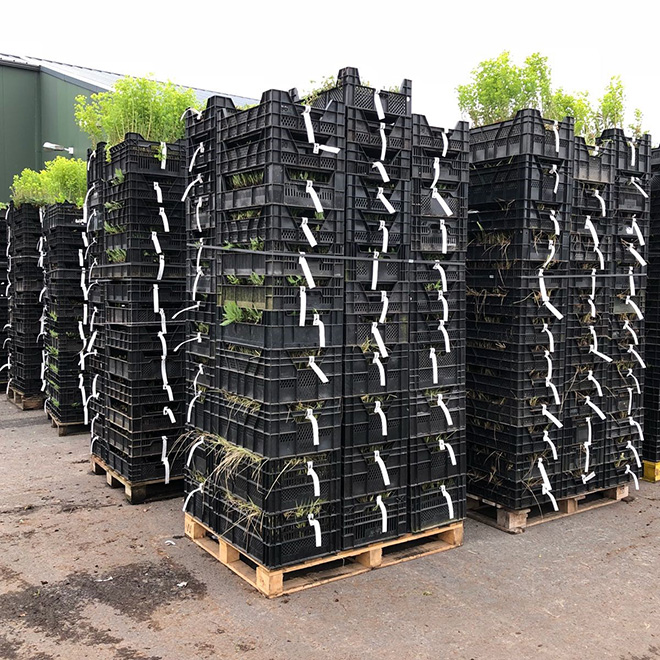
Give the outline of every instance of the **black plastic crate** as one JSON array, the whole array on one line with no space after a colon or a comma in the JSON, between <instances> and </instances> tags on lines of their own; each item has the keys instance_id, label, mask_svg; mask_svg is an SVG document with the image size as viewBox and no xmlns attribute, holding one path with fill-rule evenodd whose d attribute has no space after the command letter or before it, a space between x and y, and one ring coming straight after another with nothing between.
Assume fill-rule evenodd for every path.
<instances>
[{"instance_id":1,"label":"black plastic crate","mask_svg":"<svg viewBox=\"0 0 660 660\"><path fill-rule=\"evenodd\" d=\"M409 479L411 484L439 481L466 474L466 435L465 428L460 428L447 433L432 435L411 439L409 447Z\"/></svg>"},{"instance_id":2,"label":"black plastic crate","mask_svg":"<svg viewBox=\"0 0 660 660\"><path fill-rule=\"evenodd\" d=\"M119 168L125 174L142 174L160 178L181 177L185 171L186 151L183 141L166 144L166 155L160 143L145 140L142 136L136 133L127 133L123 142L110 148L110 162L106 161L104 175L108 178L114 177L115 169ZM98 153L95 159L100 162Z\"/></svg>"},{"instance_id":3,"label":"black plastic crate","mask_svg":"<svg viewBox=\"0 0 660 660\"><path fill-rule=\"evenodd\" d=\"M394 440L390 441L386 440L378 444L344 448L342 459L343 499L369 495L375 495L394 488L399 489L405 487L408 482L408 443L404 440Z\"/></svg>"},{"instance_id":4,"label":"black plastic crate","mask_svg":"<svg viewBox=\"0 0 660 660\"><path fill-rule=\"evenodd\" d=\"M124 280L128 279L147 280L153 282L157 280L160 268L157 260L153 263L149 262L139 263L127 263L123 262L98 266L95 272L100 280ZM179 260L165 260L165 263L160 281L166 281L185 278L185 258L183 254Z\"/></svg>"},{"instance_id":5,"label":"black plastic crate","mask_svg":"<svg viewBox=\"0 0 660 660\"><path fill-rule=\"evenodd\" d=\"M438 387L422 391L410 391L410 437L423 437L451 432L456 429L464 428L466 421L466 405L465 392L462 387Z\"/></svg>"},{"instance_id":6,"label":"black plastic crate","mask_svg":"<svg viewBox=\"0 0 660 660\"><path fill-rule=\"evenodd\" d=\"M184 373L184 360L180 357L171 356L162 361L160 349L157 353L128 352L115 349L106 349L106 367L108 373L121 378L131 380L151 380L157 378L165 370L169 379L174 379L182 377Z\"/></svg>"},{"instance_id":7,"label":"black plastic crate","mask_svg":"<svg viewBox=\"0 0 660 660\"><path fill-rule=\"evenodd\" d=\"M401 245L408 246L410 242L410 221L408 215L401 213L389 214L385 211L378 212L356 209L349 204L346 215L346 242L369 246L374 250L379 248L381 252L384 247L397 247Z\"/></svg>"},{"instance_id":8,"label":"black plastic crate","mask_svg":"<svg viewBox=\"0 0 660 660\"><path fill-rule=\"evenodd\" d=\"M386 317L386 323L379 324L379 315L346 314L344 318L344 341L347 346L357 346L362 348L365 353L377 350L383 355L382 348L378 340L378 336L386 349L402 344L408 343L409 337L409 316L405 314L393 315Z\"/></svg>"},{"instance_id":9,"label":"black plastic crate","mask_svg":"<svg viewBox=\"0 0 660 660\"><path fill-rule=\"evenodd\" d=\"M542 118L540 112L534 109L519 110L513 119L481 127L472 128L470 132L470 149L473 162L496 160L521 155L535 155L558 159L572 159L574 151L574 120L569 117L559 123Z\"/></svg>"},{"instance_id":10,"label":"black plastic crate","mask_svg":"<svg viewBox=\"0 0 660 660\"><path fill-rule=\"evenodd\" d=\"M413 216L410 230L411 236L410 240L411 250L415 252L429 253L428 252L445 254L459 252L464 253L467 248L467 221L465 215L446 218L438 218Z\"/></svg>"},{"instance_id":11,"label":"black plastic crate","mask_svg":"<svg viewBox=\"0 0 660 660\"><path fill-rule=\"evenodd\" d=\"M385 392L396 392L405 391L409 386L410 377L408 367L409 356L407 345L388 346L388 356L384 357L379 354L377 361L374 353L378 351L378 347L372 347L365 353L360 347L345 348L343 359L344 392L356 395L379 394ZM378 364L382 364L382 373Z\"/></svg>"},{"instance_id":12,"label":"black plastic crate","mask_svg":"<svg viewBox=\"0 0 660 660\"><path fill-rule=\"evenodd\" d=\"M645 135L638 137L627 137L622 128L611 128L605 130L597 140L600 147L605 148L610 147L614 155L614 165L617 170L633 173L645 173L651 170L652 159L651 154L652 148L650 135Z\"/></svg>"},{"instance_id":13,"label":"black plastic crate","mask_svg":"<svg viewBox=\"0 0 660 660\"><path fill-rule=\"evenodd\" d=\"M369 495L343 500L342 505L342 527L343 549L350 549L401 536L408 531L407 500L406 487L401 489L385 490L376 495Z\"/></svg>"},{"instance_id":14,"label":"black plastic crate","mask_svg":"<svg viewBox=\"0 0 660 660\"><path fill-rule=\"evenodd\" d=\"M344 300L346 314L355 316L360 315L380 322L385 309L384 322L386 324L388 318L397 319L408 314L410 301L409 283L405 281L381 282L376 290L372 290L370 282L363 281L361 282L346 282L345 287L345 296Z\"/></svg>"},{"instance_id":15,"label":"black plastic crate","mask_svg":"<svg viewBox=\"0 0 660 660\"><path fill-rule=\"evenodd\" d=\"M373 394L358 396L345 396L343 402L343 419L341 429L343 436L343 444L344 448L368 445L376 445L385 441L404 440L409 437L409 393L405 391L400 393ZM384 421L378 412L378 408L384 413Z\"/></svg>"},{"instance_id":16,"label":"black plastic crate","mask_svg":"<svg viewBox=\"0 0 660 660\"><path fill-rule=\"evenodd\" d=\"M406 281L408 270L408 249L403 246L391 246L387 254L382 254L376 249L361 244L351 244L347 246L348 258L346 262L346 282L359 282L367 285L374 291L381 290L383 284L391 284Z\"/></svg>"},{"instance_id":17,"label":"black plastic crate","mask_svg":"<svg viewBox=\"0 0 660 660\"><path fill-rule=\"evenodd\" d=\"M248 399L268 403L291 403L332 399L342 396L342 350L337 348L294 351L296 350L265 351L260 355L226 348L219 349L216 360L218 365L217 382L219 388ZM322 374L316 373L315 365Z\"/></svg>"},{"instance_id":18,"label":"black plastic crate","mask_svg":"<svg viewBox=\"0 0 660 660\"><path fill-rule=\"evenodd\" d=\"M177 400L169 401L164 404L144 404L137 406L130 406L106 395L106 420L130 434L157 431L166 435L171 434L178 437L185 424L186 408L182 397ZM171 410L176 423L172 423L170 416L166 413L165 409Z\"/></svg>"},{"instance_id":19,"label":"black plastic crate","mask_svg":"<svg viewBox=\"0 0 660 660\"><path fill-rule=\"evenodd\" d=\"M342 412L341 399L329 399L322 401L301 402L302 405L273 404L269 405L233 397L221 392L219 411L219 435L231 442L260 455L271 458L282 458L335 450L341 446L341 426ZM309 415L316 419L315 424L310 420ZM314 429L315 425L318 429L318 435Z\"/></svg>"},{"instance_id":20,"label":"black plastic crate","mask_svg":"<svg viewBox=\"0 0 660 660\"><path fill-rule=\"evenodd\" d=\"M411 179L411 165L410 132L406 125L410 122L405 118L401 118L394 124L385 125L381 135L381 122L365 120L359 110L349 109L349 115L355 113L354 117L348 121L348 138L346 154L347 173L371 181L378 186L391 181ZM374 165L380 162L380 166Z\"/></svg>"},{"instance_id":21,"label":"black plastic crate","mask_svg":"<svg viewBox=\"0 0 660 660\"><path fill-rule=\"evenodd\" d=\"M414 179L412 187L412 212L413 216L436 217L441 217L446 220L455 217L462 218L466 216L468 208L468 183L457 184L449 183L437 184L435 189L428 188L420 179Z\"/></svg>"},{"instance_id":22,"label":"black plastic crate","mask_svg":"<svg viewBox=\"0 0 660 660\"><path fill-rule=\"evenodd\" d=\"M446 346L439 336L436 341L429 344L415 343L411 344L409 352L410 387L416 390L434 389L434 387L465 386L466 378L465 340L456 339L461 334L453 331L447 333L449 334L451 352L446 352Z\"/></svg>"},{"instance_id":23,"label":"black plastic crate","mask_svg":"<svg viewBox=\"0 0 660 660\"><path fill-rule=\"evenodd\" d=\"M456 475L448 479L411 485L408 490L408 515L410 531L414 533L464 519L466 514L466 479L464 475ZM451 503L450 507L445 493L449 496Z\"/></svg>"}]
</instances>

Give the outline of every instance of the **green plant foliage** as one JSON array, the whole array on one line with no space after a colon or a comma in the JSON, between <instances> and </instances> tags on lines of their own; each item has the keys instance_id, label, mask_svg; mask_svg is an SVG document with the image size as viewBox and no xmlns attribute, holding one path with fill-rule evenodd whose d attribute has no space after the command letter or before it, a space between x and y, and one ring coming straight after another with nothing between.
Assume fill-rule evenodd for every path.
<instances>
[{"instance_id":1,"label":"green plant foliage","mask_svg":"<svg viewBox=\"0 0 660 660\"><path fill-rule=\"evenodd\" d=\"M70 203L82 208L87 188L86 165L83 160L59 157L47 162L44 169L39 172L26 168L20 175L15 175L11 189L12 200L17 207L26 204L33 204L37 206L43 206L56 203Z\"/></svg>"},{"instance_id":2,"label":"green plant foliage","mask_svg":"<svg viewBox=\"0 0 660 660\"><path fill-rule=\"evenodd\" d=\"M44 180L40 173L26 167L20 174L14 176L11 188L11 197L16 207L20 207L24 204L32 204L38 206L43 206L49 203L46 191L44 187Z\"/></svg>"},{"instance_id":3,"label":"green plant foliage","mask_svg":"<svg viewBox=\"0 0 660 660\"><path fill-rule=\"evenodd\" d=\"M592 103L587 92L568 93L561 87L554 89L548 58L536 53L526 58L522 67L512 62L509 51L504 51L498 57L481 62L472 72L470 83L457 87L459 109L468 115L475 126L481 126L509 119L515 116L517 111L526 108L537 108L545 118L559 121L568 116L575 118L575 133L583 136L591 144L607 128L623 127L625 112L625 90L620 76L612 77L602 96L596 103ZM635 124L630 126L636 136L643 133L641 111L635 110Z\"/></svg>"},{"instance_id":4,"label":"green plant foliage","mask_svg":"<svg viewBox=\"0 0 660 660\"><path fill-rule=\"evenodd\" d=\"M7 208L8 207L7 203L1 202L0 203L0 210L3 210Z\"/></svg>"},{"instance_id":5,"label":"green plant foliage","mask_svg":"<svg viewBox=\"0 0 660 660\"><path fill-rule=\"evenodd\" d=\"M99 142L106 142L109 148L123 141L127 132L139 133L147 141L172 142L184 137L184 125L180 118L188 107L200 108L194 90L177 87L170 82L164 83L146 78L125 77L118 80L111 91L92 94L90 98L80 95L75 100L75 117L80 127L89 137L94 146Z\"/></svg>"}]
</instances>

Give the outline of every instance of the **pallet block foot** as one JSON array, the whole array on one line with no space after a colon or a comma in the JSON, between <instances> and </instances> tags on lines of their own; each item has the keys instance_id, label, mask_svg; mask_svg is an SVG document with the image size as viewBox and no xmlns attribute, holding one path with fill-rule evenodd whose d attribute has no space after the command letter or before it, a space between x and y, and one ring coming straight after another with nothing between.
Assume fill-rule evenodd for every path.
<instances>
[{"instance_id":1,"label":"pallet block foot","mask_svg":"<svg viewBox=\"0 0 660 660\"><path fill-rule=\"evenodd\" d=\"M292 593L360 574L383 567L434 554L460 546L463 539L463 521L454 523L363 547L338 552L332 555L309 560L298 564L271 570L259 564L239 549L217 536L211 529L187 513L185 519L185 535L195 543L261 593L270 598Z\"/></svg>"},{"instance_id":2,"label":"pallet block foot","mask_svg":"<svg viewBox=\"0 0 660 660\"><path fill-rule=\"evenodd\" d=\"M42 394L34 395L26 395L10 385L7 390L7 400L14 404L21 410L35 410L43 407L44 398Z\"/></svg>"},{"instance_id":3,"label":"pallet block foot","mask_svg":"<svg viewBox=\"0 0 660 660\"><path fill-rule=\"evenodd\" d=\"M660 462L643 461L643 480L650 482L655 483L660 481Z\"/></svg>"}]
</instances>

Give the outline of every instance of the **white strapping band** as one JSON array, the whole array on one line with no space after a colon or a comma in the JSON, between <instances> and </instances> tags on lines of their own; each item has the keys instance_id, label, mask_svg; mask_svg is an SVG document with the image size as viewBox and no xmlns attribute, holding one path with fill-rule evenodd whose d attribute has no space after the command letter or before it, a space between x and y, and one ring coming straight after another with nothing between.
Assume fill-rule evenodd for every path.
<instances>
[{"instance_id":1,"label":"white strapping band","mask_svg":"<svg viewBox=\"0 0 660 660\"><path fill-rule=\"evenodd\" d=\"M390 485L390 480L386 465L384 461L380 455L380 451L375 449L374 453L374 457L375 463L379 466L383 480L384 484L386 487Z\"/></svg>"}]
</instances>

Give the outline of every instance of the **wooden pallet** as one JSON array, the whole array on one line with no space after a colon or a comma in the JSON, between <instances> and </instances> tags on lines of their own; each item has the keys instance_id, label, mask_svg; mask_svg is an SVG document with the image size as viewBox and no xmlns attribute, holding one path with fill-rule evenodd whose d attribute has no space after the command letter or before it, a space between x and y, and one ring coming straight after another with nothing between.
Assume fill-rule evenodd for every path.
<instances>
[{"instance_id":1,"label":"wooden pallet","mask_svg":"<svg viewBox=\"0 0 660 660\"><path fill-rule=\"evenodd\" d=\"M468 517L506 532L515 534L524 532L526 528L530 527L612 504L627 497L629 493L629 484L623 484L615 487L577 496L557 500L559 511L555 512L549 503L532 509L513 510L480 497L468 494Z\"/></svg>"},{"instance_id":2,"label":"wooden pallet","mask_svg":"<svg viewBox=\"0 0 660 660\"><path fill-rule=\"evenodd\" d=\"M655 483L660 481L660 462L652 462L644 460L643 463L643 479L646 481Z\"/></svg>"},{"instance_id":3,"label":"wooden pallet","mask_svg":"<svg viewBox=\"0 0 660 660\"><path fill-rule=\"evenodd\" d=\"M51 428L57 428L58 436L59 437L75 434L83 434L89 432L89 426L79 422L71 422L65 423L58 420L53 416L51 412L47 410L46 413L51 423Z\"/></svg>"},{"instance_id":4,"label":"wooden pallet","mask_svg":"<svg viewBox=\"0 0 660 660\"><path fill-rule=\"evenodd\" d=\"M152 499L161 499L178 496L182 493L183 485L183 477L175 477L171 478L169 483L165 484L163 480L154 480L133 484L106 464L103 460L96 456L91 455L91 466L93 474L105 474L107 483L113 488L124 487L126 499L132 504L139 504L144 502L147 498Z\"/></svg>"},{"instance_id":5,"label":"wooden pallet","mask_svg":"<svg viewBox=\"0 0 660 660\"><path fill-rule=\"evenodd\" d=\"M34 410L43 408L44 402L44 397L42 394L27 396L19 390L10 385L7 389L7 399L21 410Z\"/></svg>"},{"instance_id":6,"label":"wooden pallet","mask_svg":"<svg viewBox=\"0 0 660 660\"><path fill-rule=\"evenodd\" d=\"M215 535L213 531L187 513L185 519L185 535L252 586L269 598L297 592L379 568L442 552L463 545L463 521L459 522L359 548L344 551L328 556L277 569L269 569L255 562L240 550Z\"/></svg>"}]
</instances>

